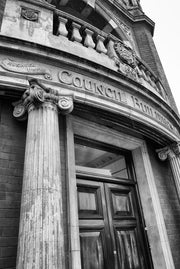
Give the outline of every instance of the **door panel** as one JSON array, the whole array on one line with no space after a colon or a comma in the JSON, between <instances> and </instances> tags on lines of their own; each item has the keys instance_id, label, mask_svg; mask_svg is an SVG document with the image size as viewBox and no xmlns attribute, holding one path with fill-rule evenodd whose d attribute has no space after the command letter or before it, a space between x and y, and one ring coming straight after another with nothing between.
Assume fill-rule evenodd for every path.
<instances>
[{"instance_id":1,"label":"door panel","mask_svg":"<svg viewBox=\"0 0 180 269\"><path fill-rule=\"evenodd\" d=\"M92 184L92 182L87 183L86 185L82 183L82 185L79 180L78 189L78 203L79 215L80 219L87 219L98 218L103 219L102 204L101 192L102 184Z\"/></svg>"},{"instance_id":2,"label":"door panel","mask_svg":"<svg viewBox=\"0 0 180 269\"><path fill-rule=\"evenodd\" d=\"M135 234L135 230L123 230L115 229L115 234L117 249L117 253L119 268L124 269L134 269L145 268L143 265L143 268L140 264L139 254L138 251L137 242Z\"/></svg>"},{"instance_id":3,"label":"door panel","mask_svg":"<svg viewBox=\"0 0 180 269\"><path fill-rule=\"evenodd\" d=\"M111 207L110 211L108 212L111 214L111 218L114 219L123 219L127 217L134 217L134 213L132 199L132 192L131 188L127 186L123 186L115 184L107 184L109 183L105 184L106 198Z\"/></svg>"},{"instance_id":4,"label":"door panel","mask_svg":"<svg viewBox=\"0 0 180 269\"><path fill-rule=\"evenodd\" d=\"M80 234L81 254L82 268L91 269L104 269L105 254L104 251L104 244L103 242L105 237L104 233L104 229L100 231L83 231L81 228Z\"/></svg>"}]
</instances>

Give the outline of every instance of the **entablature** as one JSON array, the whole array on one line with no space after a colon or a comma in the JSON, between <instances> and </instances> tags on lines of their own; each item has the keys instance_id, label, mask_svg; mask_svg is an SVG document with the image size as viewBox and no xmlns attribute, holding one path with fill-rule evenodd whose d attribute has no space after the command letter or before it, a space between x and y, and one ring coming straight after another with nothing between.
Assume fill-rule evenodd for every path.
<instances>
[{"instance_id":1,"label":"entablature","mask_svg":"<svg viewBox=\"0 0 180 269\"><path fill-rule=\"evenodd\" d=\"M10 44L10 38L5 37L4 40L9 41L2 46L2 41L1 39L0 46L5 53L0 55L0 74L1 94L5 97L13 97L13 100L18 100L17 95L22 95L22 93L28 86L29 79L36 78L47 87L51 87L58 91L63 89L68 94L74 94L74 99L75 105L86 106L101 110L112 115L116 115L120 117L124 117L140 130L143 128L148 130L152 129L164 139L166 137L171 141L179 140L180 129L179 118L171 109L161 96L159 96L146 88L137 82L127 77L126 80L123 74L115 70L111 70L107 67L99 66L99 64L92 64L92 61L84 61L74 57L70 58L68 54L61 53L57 54L56 51L49 50L45 50L41 47L36 46L32 47L31 44L16 43Z\"/></svg>"}]
</instances>

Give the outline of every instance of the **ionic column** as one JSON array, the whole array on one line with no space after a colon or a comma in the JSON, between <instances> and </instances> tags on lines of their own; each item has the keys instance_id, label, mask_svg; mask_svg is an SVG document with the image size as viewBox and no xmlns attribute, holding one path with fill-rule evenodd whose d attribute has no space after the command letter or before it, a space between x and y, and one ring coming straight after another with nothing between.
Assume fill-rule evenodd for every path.
<instances>
[{"instance_id":1,"label":"ionic column","mask_svg":"<svg viewBox=\"0 0 180 269\"><path fill-rule=\"evenodd\" d=\"M64 243L63 222L62 199L61 173L60 156L58 111L66 113L71 112L73 105L72 96L61 96L58 91L45 88L35 80L31 80L29 89L23 95L22 99L16 104L13 115L18 119L23 120L27 114L28 120L27 133L25 154L21 209L19 235L17 261L17 269L61 269L65 268L64 259Z\"/></svg>"},{"instance_id":2,"label":"ionic column","mask_svg":"<svg viewBox=\"0 0 180 269\"><path fill-rule=\"evenodd\" d=\"M169 146L165 147L161 149L157 150L159 158L163 161L167 159L168 157L170 164L173 175L176 187L179 199L180 199L180 142L176 142Z\"/></svg>"}]
</instances>

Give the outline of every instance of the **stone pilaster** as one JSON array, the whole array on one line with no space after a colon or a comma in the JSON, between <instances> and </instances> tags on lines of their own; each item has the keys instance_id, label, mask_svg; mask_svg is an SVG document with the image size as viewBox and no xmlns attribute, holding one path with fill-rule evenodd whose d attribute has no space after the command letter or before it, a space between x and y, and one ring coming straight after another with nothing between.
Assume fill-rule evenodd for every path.
<instances>
[{"instance_id":1,"label":"stone pilaster","mask_svg":"<svg viewBox=\"0 0 180 269\"><path fill-rule=\"evenodd\" d=\"M27 115L28 119L23 181L20 222L18 248L17 261L17 269L61 269L65 268L64 257L65 256L64 249L63 216L62 203L61 169L60 158L59 125L58 118L58 110L62 112L67 113L71 111L73 106L72 96L61 96L58 91L50 89L44 88L41 84L36 81L31 81L29 89L24 93L22 99L16 104L13 115L21 120Z\"/></svg>"},{"instance_id":2,"label":"stone pilaster","mask_svg":"<svg viewBox=\"0 0 180 269\"><path fill-rule=\"evenodd\" d=\"M169 146L165 147L161 149L158 149L157 151L159 158L163 161L167 159L169 159L170 164L174 179L178 195L178 196L180 200L180 142L176 142Z\"/></svg>"}]
</instances>

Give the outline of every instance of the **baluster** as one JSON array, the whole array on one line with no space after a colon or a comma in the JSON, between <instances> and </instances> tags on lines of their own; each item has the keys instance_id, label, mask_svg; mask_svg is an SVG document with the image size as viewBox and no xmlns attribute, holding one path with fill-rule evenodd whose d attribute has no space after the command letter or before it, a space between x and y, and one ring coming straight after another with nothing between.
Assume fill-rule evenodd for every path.
<instances>
[{"instance_id":1,"label":"baluster","mask_svg":"<svg viewBox=\"0 0 180 269\"><path fill-rule=\"evenodd\" d=\"M72 33L71 40L75 42L81 43L82 41L82 37L80 33L80 31L81 25L77 23L73 22L72 23Z\"/></svg>"},{"instance_id":2,"label":"baluster","mask_svg":"<svg viewBox=\"0 0 180 269\"><path fill-rule=\"evenodd\" d=\"M65 18L58 16L59 21L59 25L57 33L58 37L60 35L66 37L67 37L68 33L66 26L66 24L68 20Z\"/></svg>"},{"instance_id":3,"label":"baluster","mask_svg":"<svg viewBox=\"0 0 180 269\"><path fill-rule=\"evenodd\" d=\"M119 59L118 58L114 48L114 41L111 39L110 39L107 45L107 55L110 56L108 57L112 59L117 63L119 63Z\"/></svg>"},{"instance_id":4,"label":"baluster","mask_svg":"<svg viewBox=\"0 0 180 269\"><path fill-rule=\"evenodd\" d=\"M84 46L88 47L89 48L95 48L95 44L92 37L93 33L94 32L89 29L85 29L86 36L84 42Z\"/></svg>"},{"instance_id":5,"label":"baluster","mask_svg":"<svg viewBox=\"0 0 180 269\"><path fill-rule=\"evenodd\" d=\"M97 52L107 54L107 50L104 45L105 38L100 35L97 35L97 41L96 50Z\"/></svg>"}]
</instances>

